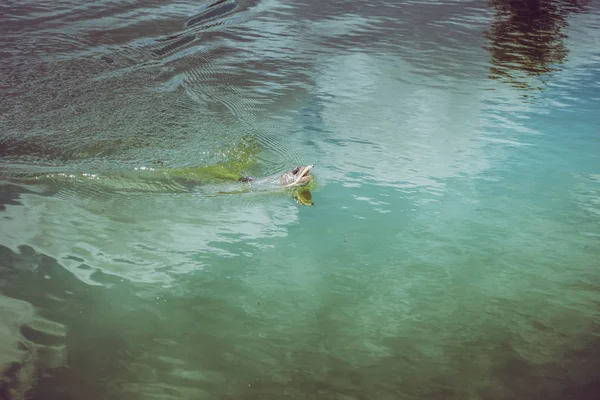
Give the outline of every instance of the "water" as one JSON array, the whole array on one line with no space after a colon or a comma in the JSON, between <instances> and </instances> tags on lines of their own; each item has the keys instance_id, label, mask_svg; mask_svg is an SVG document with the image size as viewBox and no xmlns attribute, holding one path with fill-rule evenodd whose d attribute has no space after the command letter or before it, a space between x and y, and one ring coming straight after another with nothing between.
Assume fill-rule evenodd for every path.
<instances>
[{"instance_id":1,"label":"water","mask_svg":"<svg viewBox=\"0 0 600 400\"><path fill-rule=\"evenodd\" d=\"M40 0L0 4L1 23L0 176L0 370L0 397L10 399L243 399L259 398L364 399L596 399L600 392L600 273L600 143L598 139L600 87L599 5L592 1L319 2L315 1L44 2ZM144 169L206 167L229 161L241 163L247 155L255 161L245 173L267 177L299 164L315 164L314 207L302 207L286 192L261 190L226 194L218 182L182 185L149 175Z\"/></svg>"}]
</instances>

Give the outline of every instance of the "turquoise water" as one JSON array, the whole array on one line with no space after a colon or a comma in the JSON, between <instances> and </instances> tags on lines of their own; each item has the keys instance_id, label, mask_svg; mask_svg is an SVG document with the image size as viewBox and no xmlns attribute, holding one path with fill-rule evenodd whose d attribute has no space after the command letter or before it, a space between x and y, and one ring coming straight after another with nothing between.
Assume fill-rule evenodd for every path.
<instances>
[{"instance_id":1,"label":"turquoise water","mask_svg":"<svg viewBox=\"0 0 600 400\"><path fill-rule=\"evenodd\" d=\"M260 1L79 3L66 1L54 3L35 2L3 4L0 117L0 371L0 398L75 399L594 399L600 394L600 272L600 143L598 139L600 93L599 8L592 2L311 2ZM230 150L248 141L257 144L256 163L245 171L254 176L271 176L299 164L314 164L313 207L299 205L288 192L268 189L223 194L243 184L213 182L181 185L146 174L148 168L208 167L240 156Z\"/></svg>"}]
</instances>

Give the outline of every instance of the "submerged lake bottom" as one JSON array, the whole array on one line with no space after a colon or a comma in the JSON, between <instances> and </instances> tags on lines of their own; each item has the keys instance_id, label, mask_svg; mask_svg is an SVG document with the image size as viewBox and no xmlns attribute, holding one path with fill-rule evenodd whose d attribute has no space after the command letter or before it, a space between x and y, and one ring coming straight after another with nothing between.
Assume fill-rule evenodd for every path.
<instances>
[{"instance_id":1,"label":"submerged lake bottom","mask_svg":"<svg viewBox=\"0 0 600 400\"><path fill-rule=\"evenodd\" d=\"M315 207L300 207L286 196L265 197L223 196L208 201L189 195L116 195L93 202L83 193L47 196L35 193L21 194L17 204L5 205L4 222L22 243L11 248L2 245L4 324L16 354L7 375L5 393L26 392L35 383L34 398L55 399L80 398L321 398L325 399L410 398L502 398L593 399L598 392L598 283L595 271L597 237L585 229L594 229L590 222L570 223L583 215L574 209L558 217L540 203L525 198L499 199L489 183L480 182L481 196L465 198L458 192L409 209L391 195L398 192L375 185L348 188L334 183L313 192ZM243 230L213 231L205 241L203 231L233 218ZM253 238L250 226L264 230ZM65 244L60 237L82 238ZM111 272L93 265L111 265ZM208 216L197 211L211 209ZM102 205L102 212L91 212Z\"/></svg>"}]
</instances>

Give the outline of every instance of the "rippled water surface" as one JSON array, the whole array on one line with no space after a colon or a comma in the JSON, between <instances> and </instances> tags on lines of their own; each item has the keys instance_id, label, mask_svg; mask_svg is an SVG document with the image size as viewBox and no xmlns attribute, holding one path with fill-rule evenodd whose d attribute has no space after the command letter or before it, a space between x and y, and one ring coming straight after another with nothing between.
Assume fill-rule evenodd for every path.
<instances>
[{"instance_id":1,"label":"rippled water surface","mask_svg":"<svg viewBox=\"0 0 600 400\"><path fill-rule=\"evenodd\" d=\"M402 1L190 1L7 1L0 6L0 399L597 399L600 395L600 79L600 5L590 0ZM279 189L276 178L288 168L315 163L310 191L314 206L303 206L293 191ZM255 176L254 183L237 182L237 176Z\"/></svg>"}]
</instances>

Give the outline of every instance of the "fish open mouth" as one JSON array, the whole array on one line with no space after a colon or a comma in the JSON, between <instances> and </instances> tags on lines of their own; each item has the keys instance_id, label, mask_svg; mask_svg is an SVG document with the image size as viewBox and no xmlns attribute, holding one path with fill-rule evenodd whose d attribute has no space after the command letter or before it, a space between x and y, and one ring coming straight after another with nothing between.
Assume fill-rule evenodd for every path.
<instances>
[{"instance_id":1,"label":"fish open mouth","mask_svg":"<svg viewBox=\"0 0 600 400\"><path fill-rule=\"evenodd\" d=\"M311 181L312 177L309 174L310 170L314 167L314 165L310 165L305 167L300 171L298 172L296 180L293 183L293 185L298 186L302 186L307 184Z\"/></svg>"}]
</instances>

